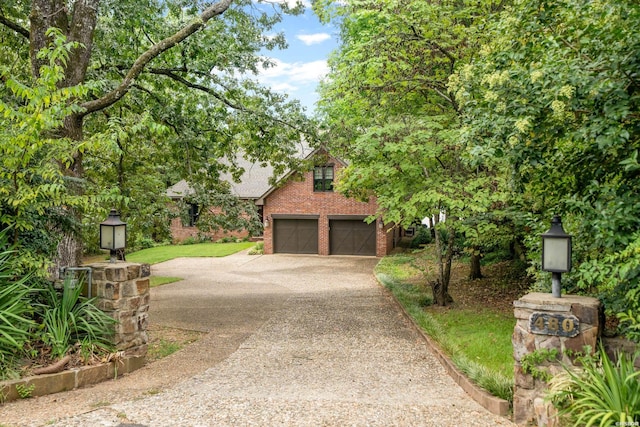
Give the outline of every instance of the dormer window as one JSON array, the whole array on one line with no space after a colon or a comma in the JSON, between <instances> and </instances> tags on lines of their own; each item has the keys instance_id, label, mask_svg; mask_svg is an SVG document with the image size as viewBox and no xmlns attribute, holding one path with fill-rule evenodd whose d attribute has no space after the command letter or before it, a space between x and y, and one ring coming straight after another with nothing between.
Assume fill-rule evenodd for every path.
<instances>
[{"instance_id":1,"label":"dormer window","mask_svg":"<svg viewBox=\"0 0 640 427\"><path fill-rule=\"evenodd\" d=\"M334 165L328 165L326 166L318 166L314 168L314 192L333 192Z\"/></svg>"}]
</instances>

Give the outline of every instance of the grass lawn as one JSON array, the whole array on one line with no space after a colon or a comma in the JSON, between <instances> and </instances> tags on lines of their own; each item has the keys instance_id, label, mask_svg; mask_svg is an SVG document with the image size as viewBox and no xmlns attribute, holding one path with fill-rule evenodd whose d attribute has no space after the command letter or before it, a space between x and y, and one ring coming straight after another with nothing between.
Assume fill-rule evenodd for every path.
<instances>
[{"instance_id":1,"label":"grass lawn","mask_svg":"<svg viewBox=\"0 0 640 427\"><path fill-rule=\"evenodd\" d=\"M468 280L468 264L459 260L454 262L449 290L455 302L447 307L436 307L431 304L432 298L431 288L428 284L435 276L435 266L430 256L433 247L428 247L424 250L411 251L383 258L375 269L378 279L391 290L419 326L447 352L453 361L470 379L496 396L512 401L513 353L511 338L515 324L512 302L527 291L528 282L511 262L499 262L483 267L484 279Z\"/></svg>"},{"instance_id":2,"label":"grass lawn","mask_svg":"<svg viewBox=\"0 0 640 427\"><path fill-rule=\"evenodd\" d=\"M432 312L431 314L434 318L443 328L451 344L460 351L468 358L502 375L506 378L512 379L514 362L512 355L513 352L511 338L515 324L515 317L507 316L489 310L482 313L466 309L459 309L446 312Z\"/></svg>"},{"instance_id":3,"label":"grass lawn","mask_svg":"<svg viewBox=\"0 0 640 427\"><path fill-rule=\"evenodd\" d=\"M146 249L126 255L127 261L154 264L180 257L224 257L249 248L256 245L254 242L243 242L239 243L206 243L187 245L180 245L160 246Z\"/></svg>"},{"instance_id":4,"label":"grass lawn","mask_svg":"<svg viewBox=\"0 0 640 427\"><path fill-rule=\"evenodd\" d=\"M176 277L155 276L151 276L150 279L150 286L151 288L171 283L176 282L182 280L182 278Z\"/></svg>"}]
</instances>

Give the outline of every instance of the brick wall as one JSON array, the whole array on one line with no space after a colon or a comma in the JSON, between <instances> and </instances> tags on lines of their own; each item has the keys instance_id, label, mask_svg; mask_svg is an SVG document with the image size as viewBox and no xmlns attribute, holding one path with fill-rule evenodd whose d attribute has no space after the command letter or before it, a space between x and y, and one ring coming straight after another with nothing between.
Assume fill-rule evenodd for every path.
<instances>
[{"instance_id":1,"label":"brick wall","mask_svg":"<svg viewBox=\"0 0 640 427\"><path fill-rule=\"evenodd\" d=\"M190 237L197 238L201 235L205 235L210 238L214 242L226 237L244 238L250 234L245 230L227 232L221 230L209 232L202 232L196 227L183 226L181 218L173 218L170 227L172 239L173 243L179 243Z\"/></svg>"},{"instance_id":2,"label":"brick wall","mask_svg":"<svg viewBox=\"0 0 640 427\"><path fill-rule=\"evenodd\" d=\"M276 214L299 215L319 215L318 223L319 235L318 242L320 255L329 255L329 215L360 215L367 216L375 213L377 209L376 200L371 200L367 203L360 202L353 199L349 199L336 192L313 192L313 171L303 174L304 180L292 178L285 184L267 196L264 206L264 218L269 220L270 226L264 229L264 254L273 254L273 241L272 237L273 225L272 215ZM385 255L393 248L393 232L387 233L387 229L380 228L377 224L376 229L376 255L380 257ZM335 162L335 172L341 168L341 164Z\"/></svg>"},{"instance_id":3,"label":"brick wall","mask_svg":"<svg viewBox=\"0 0 640 427\"><path fill-rule=\"evenodd\" d=\"M187 226L183 225L181 217L171 219L170 229L173 243L179 243L190 237L197 238L200 236L206 236L214 242L226 237L231 237L243 239L249 236L248 230L229 231L219 230L204 232L200 230L195 226ZM215 215L222 212L220 208L214 208L210 208L210 212ZM243 217L248 218L246 214Z\"/></svg>"}]
</instances>

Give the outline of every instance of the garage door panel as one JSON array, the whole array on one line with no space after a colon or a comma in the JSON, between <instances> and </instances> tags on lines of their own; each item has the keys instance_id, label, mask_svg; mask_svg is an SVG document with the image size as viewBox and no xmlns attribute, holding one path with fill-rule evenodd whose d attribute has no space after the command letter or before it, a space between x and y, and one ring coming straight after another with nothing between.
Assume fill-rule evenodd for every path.
<instances>
[{"instance_id":1,"label":"garage door panel","mask_svg":"<svg viewBox=\"0 0 640 427\"><path fill-rule=\"evenodd\" d=\"M368 224L361 220L330 220L330 253L334 255L376 255L376 234L375 223Z\"/></svg>"},{"instance_id":2,"label":"garage door panel","mask_svg":"<svg viewBox=\"0 0 640 427\"><path fill-rule=\"evenodd\" d=\"M279 253L287 253L318 254L318 221L315 219L276 219L274 222L274 252Z\"/></svg>"}]
</instances>

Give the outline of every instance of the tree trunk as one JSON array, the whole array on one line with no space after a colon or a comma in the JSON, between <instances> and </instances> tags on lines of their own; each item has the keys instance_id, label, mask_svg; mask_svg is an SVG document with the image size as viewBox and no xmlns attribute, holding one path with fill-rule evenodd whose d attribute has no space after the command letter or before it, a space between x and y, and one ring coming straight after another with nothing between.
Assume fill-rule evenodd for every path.
<instances>
[{"instance_id":1,"label":"tree trunk","mask_svg":"<svg viewBox=\"0 0 640 427\"><path fill-rule=\"evenodd\" d=\"M449 234L445 248L439 230L435 230L435 237L436 243L435 247L436 253L436 258L438 266L438 279L431 283L434 304L441 306L446 306L453 302L453 299L449 293L448 289L451 273L451 266L453 255L453 245L455 241L455 232L451 229L447 229ZM438 217L434 221L434 229L438 222ZM444 257L442 252L445 252Z\"/></svg>"},{"instance_id":2,"label":"tree trunk","mask_svg":"<svg viewBox=\"0 0 640 427\"><path fill-rule=\"evenodd\" d=\"M521 241L516 237L510 243L510 254L513 260L517 260L526 261L526 251Z\"/></svg>"},{"instance_id":3,"label":"tree trunk","mask_svg":"<svg viewBox=\"0 0 640 427\"><path fill-rule=\"evenodd\" d=\"M478 248L474 247L473 246L470 261L470 268L469 279L473 280L477 279L481 279L483 276L481 270L481 266L480 262L481 258L481 254Z\"/></svg>"},{"instance_id":4,"label":"tree trunk","mask_svg":"<svg viewBox=\"0 0 640 427\"><path fill-rule=\"evenodd\" d=\"M97 23L100 0L33 0L30 15L30 55L33 78L38 78L44 60L38 57L38 52L47 46L50 40L46 32L53 27L59 29L67 38L67 42L77 42L81 45L72 49L68 60L63 64L65 71L65 78L59 85L63 87L71 87L84 83L92 52L93 40ZM59 136L77 141L83 141L83 120L84 116L100 111L116 103L126 95L135 80L152 60L186 39L204 27L208 21L223 13L230 7L232 0L221 0L214 4L209 4L198 19L191 20L177 32L155 44L137 58L118 86L98 99L92 99L81 104L83 111L67 118ZM78 227L81 223L82 213L70 209L68 213L71 226L63 230L52 270L54 279L58 276L58 266L77 266L81 263L82 242ZM83 176L82 153L76 152L71 167L61 165L64 175L72 178L70 191L76 194L82 194L82 186L78 184Z\"/></svg>"},{"instance_id":5,"label":"tree trunk","mask_svg":"<svg viewBox=\"0 0 640 427\"><path fill-rule=\"evenodd\" d=\"M69 87L84 83L92 49L92 42L97 21L99 0L76 1L71 3L72 9L71 14L67 6L67 2L63 0L33 0L30 18L30 52L33 76L37 78L44 60L37 57L38 52L47 46L50 41L46 34L49 28L56 27L67 37L67 41L83 43L80 47L72 49L69 60L65 64L65 79L59 83L59 87ZM53 279L59 278L59 268L80 265L82 254L82 239L79 231L82 218L82 213L73 208L65 207L69 221L61 229L59 224L55 225L55 232L59 233L60 238L49 275ZM80 181L84 174L82 153L76 152L70 165L60 165L64 176L71 178L68 182L68 192L80 196L84 190ZM65 119L63 127L60 131L60 137L78 141L83 141L83 115L73 115Z\"/></svg>"},{"instance_id":6,"label":"tree trunk","mask_svg":"<svg viewBox=\"0 0 640 427\"><path fill-rule=\"evenodd\" d=\"M51 279L60 279L59 272L62 267L78 266L81 262L82 252L82 244L76 233L72 231L63 231L58 245L56 254L52 260L53 264L49 269L48 274Z\"/></svg>"},{"instance_id":7,"label":"tree trunk","mask_svg":"<svg viewBox=\"0 0 640 427\"><path fill-rule=\"evenodd\" d=\"M80 265L82 261L83 245L80 229L82 222L82 213L76 208L66 208L68 220L67 225L64 229L60 230L61 238L58 244L56 254L53 259L54 269L49 276L54 279L59 278L58 273L60 267L74 267ZM67 167L61 165L64 175L71 178L67 184L68 191L73 194L80 195L84 193L84 189L80 179L84 176L83 161L82 153L78 152L74 154L73 162ZM66 119L64 127L62 131L65 136L77 141L81 141L83 137L82 122L82 117L72 116Z\"/></svg>"}]
</instances>

